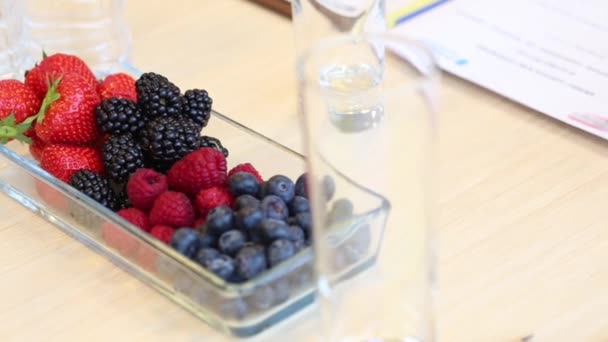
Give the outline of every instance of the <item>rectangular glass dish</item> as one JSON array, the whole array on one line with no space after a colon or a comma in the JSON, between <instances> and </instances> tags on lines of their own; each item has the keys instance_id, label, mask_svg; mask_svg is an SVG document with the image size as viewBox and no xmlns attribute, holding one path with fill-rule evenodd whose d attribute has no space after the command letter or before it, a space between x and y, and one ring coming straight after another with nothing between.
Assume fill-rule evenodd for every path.
<instances>
[{"instance_id":1,"label":"rectangular glass dish","mask_svg":"<svg viewBox=\"0 0 608 342\"><path fill-rule=\"evenodd\" d=\"M91 248L217 329L234 336L243 337L253 336L312 303L314 299L312 248L306 248L288 260L247 282L238 284L225 282L197 264L81 193L42 170L31 156L26 145L13 141L6 145L0 145L0 188L5 194ZM265 178L280 173L295 179L305 170L303 156L214 111L208 125L201 134L217 137L230 152L228 159L229 168L244 162L251 162ZM382 226L385 218L385 202L364 191L360 195L368 198L369 208L358 208L358 213L339 229L339 240L348 250L348 257L341 261L338 276L340 280L353 276L373 263L374 242L367 241L369 235L356 233L369 230L370 226ZM352 253L350 239L360 239L366 237L365 248ZM337 182L338 196L340 187L349 185Z\"/></svg>"}]
</instances>

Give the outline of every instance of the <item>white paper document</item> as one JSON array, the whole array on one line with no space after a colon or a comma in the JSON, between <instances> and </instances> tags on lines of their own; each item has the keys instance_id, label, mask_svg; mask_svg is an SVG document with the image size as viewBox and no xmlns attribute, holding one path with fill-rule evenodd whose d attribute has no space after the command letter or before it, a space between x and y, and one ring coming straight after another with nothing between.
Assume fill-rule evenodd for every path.
<instances>
[{"instance_id":1,"label":"white paper document","mask_svg":"<svg viewBox=\"0 0 608 342\"><path fill-rule=\"evenodd\" d=\"M392 29L425 41L434 51L442 68L449 72L478 84L513 100L596 135L608 139L608 0L452 0L445 1L420 15L411 16Z\"/></svg>"}]
</instances>

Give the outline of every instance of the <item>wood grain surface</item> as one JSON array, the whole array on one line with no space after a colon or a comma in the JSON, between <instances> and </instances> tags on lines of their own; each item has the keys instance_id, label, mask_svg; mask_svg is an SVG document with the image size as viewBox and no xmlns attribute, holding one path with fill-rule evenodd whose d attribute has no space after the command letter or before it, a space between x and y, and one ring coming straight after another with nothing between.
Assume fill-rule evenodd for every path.
<instances>
[{"instance_id":1,"label":"wood grain surface","mask_svg":"<svg viewBox=\"0 0 608 342\"><path fill-rule=\"evenodd\" d=\"M442 341L485 342L516 341L533 334L532 341L608 341L608 144L463 81L446 75L443 81L442 105L439 219L440 234L438 328ZM221 341L225 338L148 287L3 195L0 200L0 341ZM292 31L288 20L250 2L241 0L204 1L198 0L153 1L129 0L127 17L134 36L133 60L136 67L165 74L183 88L204 87L212 94L216 109L291 147L301 150L296 109ZM254 341L305 341L317 331L314 311L310 310Z\"/></svg>"}]
</instances>

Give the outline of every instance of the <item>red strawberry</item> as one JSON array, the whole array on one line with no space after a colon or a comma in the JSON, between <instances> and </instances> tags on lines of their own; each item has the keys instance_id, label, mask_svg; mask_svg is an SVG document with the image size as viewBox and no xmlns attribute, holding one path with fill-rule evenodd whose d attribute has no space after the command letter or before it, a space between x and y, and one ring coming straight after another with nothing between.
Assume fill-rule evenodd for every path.
<instances>
[{"instance_id":1,"label":"red strawberry","mask_svg":"<svg viewBox=\"0 0 608 342\"><path fill-rule=\"evenodd\" d=\"M257 178L260 183L260 184L264 182L262 177L252 164L248 163L244 163L236 166L231 169L228 173L228 178L229 178L236 173L241 172L245 172L249 173L253 175Z\"/></svg>"},{"instance_id":2,"label":"red strawberry","mask_svg":"<svg viewBox=\"0 0 608 342\"><path fill-rule=\"evenodd\" d=\"M98 94L102 100L113 97L129 99L133 101L137 102L137 94L135 84L135 79L129 75L124 73L118 73L107 76L97 87Z\"/></svg>"},{"instance_id":3,"label":"red strawberry","mask_svg":"<svg viewBox=\"0 0 608 342\"><path fill-rule=\"evenodd\" d=\"M126 187L127 195L134 207L144 210L149 210L153 205L157 197L168 190L168 185L166 176L155 171L154 170L142 168L133 173L130 177Z\"/></svg>"},{"instance_id":4,"label":"red strawberry","mask_svg":"<svg viewBox=\"0 0 608 342\"><path fill-rule=\"evenodd\" d=\"M195 201L195 205L201 217L206 217L209 211L214 208L220 206L227 206L232 207L234 199L229 190L223 187L211 187L213 188L204 189L199 192L196 197Z\"/></svg>"},{"instance_id":5,"label":"red strawberry","mask_svg":"<svg viewBox=\"0 0 608 342\"><path fill-rule=\"evenodd\" d=\"M74 73L80 75L87 84L95 89L97 85L97 81L91 69L87 66L85 62L76 56L66 54L59 53L44 57L40 64L35 67L28 72L25 78L25 84L31 88L40 98L44 97L48 88L49 80L50 76L58 77L67 73Z\"/></svg>"},{"instance_id":6,"label":"red strawberry","mask_svg":"<svg viewBox=\"0 0 608 342\"><path fill-rule=\"evenodd\" d=\"M172 227L164 225L157 225L153 227L152 227L150 231L150 234L155 237L161 241L166 242L164 243L169 244L174 232L174 230Z\"/></svg>"},{"instance_id":7,"label":"red strawberry","mask_svg":"<svg viewBox=\"0 0 608 342\"><path fill-rule=\"evenodd\" d=\"M150 231L150 226L148 217L146 213L138 209L134 208L126 208L128 209L123 209L117 212L117 214L125 219L134 225L140 228L145 231Z\"/></svg>"},{"instance_id":8,"label":"red strawberry","mask_svg":"<svg viewBox=\"0 0 608 342\"><path fill-rule=\"evenodd\" d=\"M48 145L44 150L40 162L41 168L63 181L68 182L72 174L80 170L85 169L99 173L103 173L103 162L99 151L90 147L86 147L62 145Z\"/></svg>"},{"instance_id":9,"label":"red strawberry","mask_svg":"<svg viewBox=\"0 0 608 342\"><path fill-rule=\"evenodd\" d=\"M41 100L36 95L34 91L18 80L0 80L0 119L6 119L9 115L14 114L16 123L22 123L25 119L38 113L41 104Z\"/></svg>"},{"instance_id":10,"label":"red strawberry","mask_svg":"<svg viewBox=\"0 0 608 342\"><path fill-rule=\"evenodd\" d=\"M34 129L30 128L29 130L24 133L25 136L31 139L31 144L29 145L29 149L30 153L34 159L39 160L41 159L43 151L47 144L42 141L36 134Z\"/></svg>"},{"instance_id":11,"label":"red strawberry","mask_svg":"<svg viewBox=\"0 0 608 342\"><path fill-rule=\"evenodd\" d=\"M38 195L47 206L57 209L61 211L67 211L69 207L68 204L68 199L65 195L55 188L49 185L43 181L35 178L35 185L36 191Z\"/></svg>"},{"instance_id":12,"label":"red strawberry","mask_svg":"<svg viewBox=\"0 0 608 342\"><path fill-rule=\"evenodd\" d=\"M94 110L100 101L95 89L90 87L81 77L75 74L68 73L53 81L44 99L41 110L36 119L37 123L35 127L36 133L44 142L51 144L63 144L84 145L91 144L100 136L96 123Z\"/></svg>"},{"instance_id":13,"label":"red strawberry","mask_svg":"<svg viewBox=\"0 0 608 342\"><path fill-rule=\"evenodd\" d=\"M194 210L190 201L185 194L177 192L168 191L158 196L150 212L150 222L152 226L159 225L167 225L178 228L191 226L194 220Z\"/></svg>"},{"instance_id":14,"label":"red strawberry","mask_svg":"<svg viewBox=\"0 0 608 342\"><path fill-rule=\"evenodd\" d=\"M173 165L167 174L169 185L172 189L183 192L190 195L195 195L202 189L223 185L226 181L227 177L226 172L227 169L225 156L219 151L212 148L202 148L187 155Z\"/></svg>"}]
</instances>

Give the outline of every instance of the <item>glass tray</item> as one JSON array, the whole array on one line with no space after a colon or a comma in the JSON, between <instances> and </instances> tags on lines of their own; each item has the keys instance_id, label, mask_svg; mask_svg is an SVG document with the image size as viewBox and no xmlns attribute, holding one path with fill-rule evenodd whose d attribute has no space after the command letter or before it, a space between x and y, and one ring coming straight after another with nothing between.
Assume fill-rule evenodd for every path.
<instances>
[{"instance_id":1,"label":"glass tray","mask_svg":"<svg viewBox=\"0 0 608 342\"><path fill-rule=\"evenodd\" d=\"M313 302L314 296L312 265L312 248L306 248L290 259L247 282L239 284L228 283L208 272L202 267L123 219L114 213L42 170L30 155L26 145L13 141L6 145L0 145L0 190L23 205L114 263L217 329L234 336L243 337L252 336L297 312ZM265 178L275 174L284 174L294 179L302 173L304 168L303 156L240 124L214 111L208 126L203 130L203 134L218 137L230 152L228 159L229 167L245 162L251 162ZM356 232L364 232L371 225L383 224L385 213L383 200L362 190L361 195L368 197L369 208L359 208L360 215L356 216L340 229L340 241L348 249L352 241L370 236ZM373 263L373 249L366 245L365 249L354 254L348 250L345 259L340 261L339 280L353 276ZM349 184L336 183L338 197L341 185L349 188Z\"/></svg>"}]
</instances>

